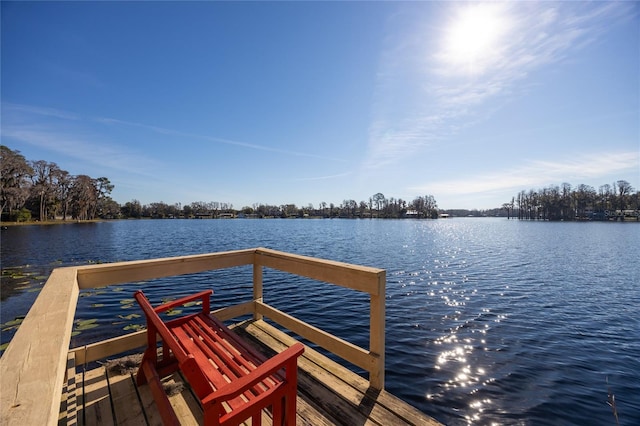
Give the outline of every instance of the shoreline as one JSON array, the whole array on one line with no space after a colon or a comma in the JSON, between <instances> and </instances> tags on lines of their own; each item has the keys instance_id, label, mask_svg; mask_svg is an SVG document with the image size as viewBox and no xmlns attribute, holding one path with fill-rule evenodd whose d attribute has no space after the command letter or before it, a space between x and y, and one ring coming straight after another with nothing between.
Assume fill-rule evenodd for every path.
<instances>
[{"instance_id":1,"label":"shoreline","mask_svg":"<svg viewBox=\"0 0 640 426\"><path fill-rule=\"evenodd\" d=\"M0 222L0 226L4 229L9 227L26 226L36 225L40 226L59 225L76 224L91 223L95 223L104 222L104 219L94 219L90 220L52 220L41 222L42 221L10 222Z\"/></svg>"}]
</instances>

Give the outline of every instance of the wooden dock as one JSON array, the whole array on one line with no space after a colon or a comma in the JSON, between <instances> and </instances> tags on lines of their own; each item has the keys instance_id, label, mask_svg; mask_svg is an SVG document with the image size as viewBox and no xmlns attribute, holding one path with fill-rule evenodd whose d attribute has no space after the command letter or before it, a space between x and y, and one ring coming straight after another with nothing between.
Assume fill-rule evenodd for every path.
<instances>
[{"instance_id":1,"label":"wooden dock","mask_svg":"<svg viewBox=\"0 0 640 426\"><path fill-rule=\"evenodd\" d=\"M384 390L379 391L370 387L368 381L316 351L308 347L299 361L297 425L427 425L440 425L438 422ZM75 397L65 392L61 406L60 424L73 424L75 418L78 425L162 425L161 420L147 384L136 389L134 372L119 373L105 365L83 372L78 368L76 374L76 388ZM294 343L294 339L262 320L249 320L236 325L233 329L258 350L268 356L280 351ZM188 385L178 372L163 381L169 390L169 399L182 425L202 425L202 410ZM269 413L265 412L262 420L264 425L272 425Z\"/></svg>"},{"instance_id":2,"label":"wooden dock","mask_svg":"<svg viewBox=\"0 0 640 426\"><path fill-rule=\"evenodd\" d=\"M159 414L146 386L135 388L131 374L114 374L103 367L86 371L83 366L105 359L113 359L136 350L142 351L147 344L146 329L77 348L69 348L79 290L247 265L253 266L253 293L249 300L211 312L221 321L232 322L249 317L253 319L236 324L234 329L251 344L269 356L294 343L293 334L360 368L369 378L362 377L308 347L299 361L297 424L324 425L431 425L437 422L384 390L385 374L385 298L386 272L381 269L291 254L263 248L226 252L54 269L31 309L0 360L0 425L121 425L160 424ZM369 347L360 347L300 320L264 302L263 295L263 271L266 267L367 294L369 298ZM176 373L166 381L179 391L170 399L183 424L201 424L202 411L180 375ZM264 424L269 424L269 413L263 413Z\"/></svg>"}]
</instances>

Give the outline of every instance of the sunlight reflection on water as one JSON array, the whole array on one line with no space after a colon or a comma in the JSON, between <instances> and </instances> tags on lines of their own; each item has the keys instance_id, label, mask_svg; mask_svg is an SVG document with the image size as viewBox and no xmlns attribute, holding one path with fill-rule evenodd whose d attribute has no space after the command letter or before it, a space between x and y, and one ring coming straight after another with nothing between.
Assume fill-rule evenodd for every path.
<instances>
[{"instance_id":1,"label":"sunlight reflection on water","mask_svg":"<svg viewBox=\"0 0 640 426\"><path fill-rule=\"evenodd\" d=\"M415 262L423 262L421 274L403 272L392 278L403 286L419 286L404 296L423 296L427 301L427 315L415 319L416 329L431 356L415 357L426 361L430 359L439 381L424 379L428 384L424 398L427 403L439 406L448 414L445 422L449 424L472 424L511 423L534 424L561 413L536 413L537 400L572 400L565 392L558 389L562 382L553 369L566 370L567 366L577 362L571 350L583 347L590 358L597 350L597 342L579 343L561 330L581 322L585 328L585 314L598 312L603 309L590 292L599 287L587 282L588 287L565 284L581 282L587 274L611 283L611 275L599 274L599 267L586 261L572 263L567 259L580 257L570 239L558 248L555 224L550 234L539 226L525 230L527 235L514 237L471 229L469 221L437 227L427 223L415 226L427 228L418 234L427 238L417 238L407 245ZM575 414L572 418L563 420L563 424L592 424L594 417ZM543 360L555 358L555 366L538 366ZM515 410L527 414L519 420L508 416ZM581 231L577 229L582 245L578 249L589 247ZM534 366L521 372L516 366L523 364ZM402 368L403 375L413 374L412 368ZM521 381L529 383L516 389L511 386ZM600 411L599 418L606 419L610 415L605 411ZM600 325L600 331L592 333L603 337L605 330ZM619 339L625 336L618 333L609 336ZM547 392L547 380L554 384ZM571 275L574 265L579 275ZM403 310L403 314L414 317L411 312ZM551 250L547 247L550 242L555 242ZM614 315L608 320L617 322ZM594 234L595 241L603 242ZM522 245L521 236L528 245ZM517 396L504 393L516 392Z\"/></svg>"}]
</instances>

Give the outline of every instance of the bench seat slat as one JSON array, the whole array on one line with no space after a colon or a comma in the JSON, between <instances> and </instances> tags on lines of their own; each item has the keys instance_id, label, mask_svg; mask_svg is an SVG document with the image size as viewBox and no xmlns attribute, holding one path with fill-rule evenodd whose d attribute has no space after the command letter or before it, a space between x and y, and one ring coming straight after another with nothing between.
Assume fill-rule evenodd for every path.
<instances>
[{"instance_id":1,"label":"bench seat slat","mask_svg":"<svg viewBox=\"0 0 640 426\"><path fill-rule=\"evenodd\" d=\"M255 364L252 365L242 358L242 354L237 349L229 347L229 344L224 341L225 337L220 335L220 333L213 330L206 330L203 325L192 322L183 327L184 331L197 343L200 348L228 377L240 377L246 374L250 371L256 368Z\"/></svg>"},{"instance_id":2,"label":"bench seat slat","mask_svg":"<svg viewBox=\"0 0 640 426\"><path fill-rule=\"evenodd\" d=\"M237 376L230 374L228 366L218 360L210 363L210 358L205 356L198 344L199 340L192 340L190 335L182 328L174 328L172 331L179 337L181 345L184 347L185 351L192 354L198 366L207 378L208 382L209 388L202 388L206 391L196 392L199 398L203 398L207 395L223 387L232 382ZM241 397L237 397L226 402L231 406L231 410L237 409L246 403Z\"/></svg>"},{"instance_id":3,"label":"bench seat slat","mask_svg":"<svg viewBox=\"0 0 640 426\"><path fill-rule=\"evenodd\" d=\"M208 321L199 315L192 321L170 330L178 336L186 351L193 354L201 368L216 390L241 377L246 375L257 368L256 362L260 365L260 361L254 361L228 343L227 336L223 336L216 330L206 327ZM229 401L232 409L236 409L245 403L250 402L262 393L279 385L283 381L272 377L268 377L247 390L240 396ZM213 347L218 347L219 351L212 351Z\"/></svg>"},{"instance_id":4,"label":"bench seat slat","mask_svg":"<svg viewBox=\"0 0 640 426\"><path fill-rule=\"evenodd\" d=\"M203 348L207 354L213 355L211 348L214 344L221 348L223 352L217 354L236 374L238 378L256 369L258 365L262 364L266 359L261 356L245 350L246 346L243 342L235 341L231 339L232 335L224 335L224 329L220 325L215 323L210 317L198 316L195 320L199 328L198 331L202 333L200 336L206 344ZM282 381L282 377L276 377L272 378L268 378L269 383L275 384ZM195 328L195 323L190 326Z\"/></svg>"},{"instance_id":5,"label":"bench seat slat","mask_svg":"<svg viewBox=\"0 0 640 426\"><path fill-rule=\"evenodd\" d=\"M209 344L215 342L225 353L232 354L233 358L238 361L239 365L243 366L247 370L252 370L256 368L256 364L263 362L264 358L251 357L238 342L233 342L229 336L220 337L224 330L209 317L196 316L193 326L197 324L202 335L202 338L208 340ZM237 348L240 347L242 351Z\"/></svg>"}]
</instances>

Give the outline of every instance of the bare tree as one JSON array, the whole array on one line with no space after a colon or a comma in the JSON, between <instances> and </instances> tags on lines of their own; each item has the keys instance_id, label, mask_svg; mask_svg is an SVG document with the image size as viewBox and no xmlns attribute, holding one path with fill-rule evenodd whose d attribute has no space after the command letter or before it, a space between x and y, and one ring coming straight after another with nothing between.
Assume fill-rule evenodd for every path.
<instances>
[{"instance_id":1,"label":"bare tree","mask_svg":"<svg viewBox=\"0 0 640 426\"><path fill-rule=\"evenodd\" d=\"M425 203L425 210L428 215L432 218L437 218L438 213L437 209L438 209L437 203L434 196L432 195L427 195L424 197Z\"/></svg>"},{"instance_id":2,"label":"bare tree","mask_svg":"<svg viewBox=\"0 0 640 426\"><path fill-rule=\"evenodd\" d=\"M93 180L95 192L95 204L92 208L92 218L96 217L97 212L104 212L101 214L110 215L110 205L112 200L109 196L114 186L110 182L108 178L104 177L101 177Z\"/></svg>"},{"instance_id":3,"label":"bare tree","mask_svg":"<svg viewBox=\"0 0 640 426\"><path fill-rule=\"evenodd\" d=\"M18 151L14 151L3 145L0 145L0 198L1 206L0 213L4 213L6 209L11 217L14 210L18 210L22 208L28 198L31 184L30 180L33 170L23 155Z\"/></svg>"},{"instance_id":4,"label":"bare tree","mask_svg":"<svg viewBox=\"0 0 640 426\"><path fill-rule=\"evenodd\" d=\"M616 184L618 191L618 206L620 210L626 209L629 204L628 199L634 190L630 183L625 180L617 180Z\"/></svg>"},{"instance_id":5,"label":"bare tree","mask_svg":"<svg viewBox=\"0 0 640 426\"><path fill-rule=\"evenodd\" d=\"M56 199L57 179L61 170L55 163L39 160L32 163L33 174L32 177L32 195L37 201L39 208L39 220L44 221L50 218L49 210L55 206Z\"/></svg>"},{"instance_id":6,"label":"bare tree","mask_svg":"<svg viewBox=\"0 0 640 426\"><path fill-rule=\"evenodd\" d=\"M57 186L55 192L58 202L61 207L62 211L62 217L63 221L67 219L67 216L69 212L70 196L71 187L72 183L72 179L68 172L63 170L59 169L57 173Z\"/></svg>"},{"instance_id":7,"label":"bare tree","mask_svg":"<svg viewBox=\"0 0 640 426\"><path fill-rule=\"evenodd\" d=\"M584 184L580 184L576 189L574 197L576 205L577 215L578 219L585 219L587 215L586 214L586 210L589 205L594 205L596 200L596 192L594 188L590 186Z\"/></svg>"},{"instance_id":8,"label":"bare tree","mask_svg":"<svg viewBox=\"0 0 640 426\"><path fill-rule=\"evenodd\" d=\"M71 199L71 211L73 219L82 220L92 219L91 212L94 211L93 207L97 202L96 188L95 188L93 179L86 175L78 175L74 180L70 191Z\"/></svg>"},{"instance_id":9,"label":"bare tree","mask_svg":"<svg viewBox=\"0 0 640 426\"><path fill-rule=\"evenodd\" d=\"M417 196L413 201L411 205L412 207L417 213L418 218L420 218L425 212L425 202L423 197L421 196Z\"/></svg>"},{"instance_id":10,"label":"bare tree","mask_svg":"<svg viewBox=\"0 0 640 426\"><path fill-rule=\"evenodd\" d=\"M372 200L374 204L375 203L378 216L378 218L380 214L380 210L383 208L385 201L385 196L381 193L377 193L372 196Z\"/></svg>"}]
</instances>

